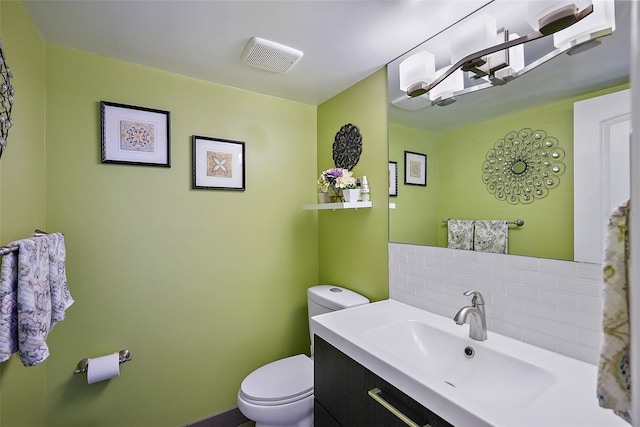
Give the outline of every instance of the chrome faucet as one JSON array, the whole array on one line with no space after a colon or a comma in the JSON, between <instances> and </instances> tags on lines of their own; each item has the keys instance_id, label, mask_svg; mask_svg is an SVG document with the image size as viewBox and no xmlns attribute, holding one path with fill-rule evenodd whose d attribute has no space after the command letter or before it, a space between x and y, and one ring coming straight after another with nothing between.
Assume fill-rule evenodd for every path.
<instances>
[{"instance_id":1,"label":"chrome faucet","mask_svg":"<svg viewBox=\"0 0 640 427\"><path fill-rule=\"evenodd\" d=\"M458 325L462 325L466 322L468 317L470 316L468 321L470 328L469 337L476 340L482 341L487 339L486 319L484 307L484 300L480 292L470 290L463 293L466 296L473 296L471 306L466 306L460 309L456 314L453 319Z\"/></svg>"}]
</instances>

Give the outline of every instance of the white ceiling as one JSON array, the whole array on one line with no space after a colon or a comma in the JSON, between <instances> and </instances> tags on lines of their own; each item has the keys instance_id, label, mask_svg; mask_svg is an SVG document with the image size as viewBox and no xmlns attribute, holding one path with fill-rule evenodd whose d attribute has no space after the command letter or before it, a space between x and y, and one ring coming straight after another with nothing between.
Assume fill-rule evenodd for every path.
<instances>
[{"instance_id":1,"label":"white ceiling","mask_svg":"<svg viewBox=\"0 0 640 427\"><path fill-rule=\"evenodd\" d=\"M24 0L24 4L46 42L161 69L204 80L313 105L318 105L378 70L399 56L485 4L489 0L322 0L254 1L232 0L225 1L155 0L122 1L112 0ZM305 55L291 71L281 74L255 68L241 62L240 56L247 42L255 35L303 51Z\"/></svg>"}]
</instances>

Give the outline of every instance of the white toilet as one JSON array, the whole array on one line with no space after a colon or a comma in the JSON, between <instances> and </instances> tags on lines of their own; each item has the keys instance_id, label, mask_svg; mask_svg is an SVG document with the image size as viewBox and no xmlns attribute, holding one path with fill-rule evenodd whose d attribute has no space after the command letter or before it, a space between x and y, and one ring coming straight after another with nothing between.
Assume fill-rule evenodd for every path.
<instances>
[{"instance_id":1,"label":"white toilet","mask_svg":"<svg viewBox=\"0 0 640 427\"><path fill-rule=\"evenodd\" d=\"M313 360L303 354L299 354L270 363L255 370L243 380L237 399L238 408L248 418L256 422L256 427L313 427L314 388ZM367 298L347 289L329 285L319 285L308 289L308 319L316 315L369 303ZM311 354L313 357L313 333L310 325Z\"/></svg>"}]
</instances>

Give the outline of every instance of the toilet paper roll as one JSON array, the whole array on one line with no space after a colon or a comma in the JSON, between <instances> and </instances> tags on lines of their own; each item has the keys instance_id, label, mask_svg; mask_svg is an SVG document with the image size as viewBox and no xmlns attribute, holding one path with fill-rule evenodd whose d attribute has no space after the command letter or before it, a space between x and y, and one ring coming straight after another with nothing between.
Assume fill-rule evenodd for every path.
<instances>
[{"instance_id":1,"label":"toilet paper roll","mask_svg":"<svg viewBox=\"0 0 640 427\"><path fill-rule=\"evenodd\" d=\"M87 382L90 384L112 378L116 377L120 375L119 366L119 353L117 352L112 354L95 358L90 358L88 362L87 375Z\"/></svg>"}]
</instances>

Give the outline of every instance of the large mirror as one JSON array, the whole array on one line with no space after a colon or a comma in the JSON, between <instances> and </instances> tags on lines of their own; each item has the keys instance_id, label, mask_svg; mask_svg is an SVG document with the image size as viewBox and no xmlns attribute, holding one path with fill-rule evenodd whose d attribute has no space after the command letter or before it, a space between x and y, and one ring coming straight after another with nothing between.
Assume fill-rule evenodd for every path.
<instances>
[{"instance_id":1,"label":"large mirror","mask_svg":"<svg viewBox=\"0 0 640 427\"><path fill-rule=\"evenodd\" d=\"M496 0L465 19L388 64L389 160L397 163L398 178L397 196L390 198L389 242L447 247L447 219L524 220L524 226L509 225L509 254L568 260L574 260L574 213L574 184L574 102L629 88L630 38L630 1L615 1L615 30L592 44L592 49L576 49L571 55L563 53L545 62L544 57L555 50L553 35L522 45L526 64L541 58L539 65L508 83L470 92L438 104L425 96L410 98L400 88L399 64L417 52L426 50L434 55L436 70L451 65L451 40L464 33L463 25L480 13L487 13L495 18L499 29L508 29L510 33L525 35L533 31L527 20L527 2ZM483 164L496 143L510 133L528 129L532 133L541 132L556 139L563 165L552 190L529 203L509 203L490 192L483 178ZM426 154L426 186L405 185L405 152ZM510 172L515 178L527 174L527 162L514 157ZM474 85L487 86L485 81L464 75L464 88ZM602 2L595 0L594 9Z\"/></svg>"}]
</instances>

